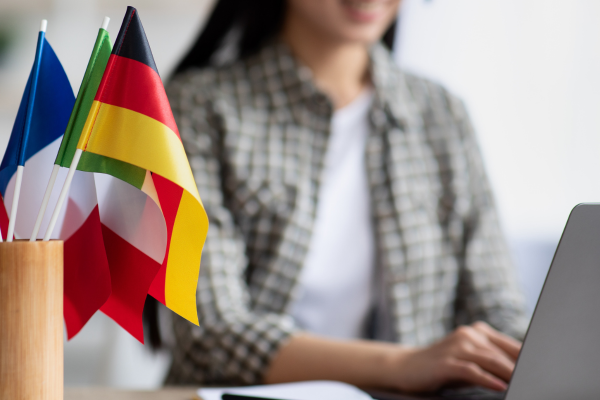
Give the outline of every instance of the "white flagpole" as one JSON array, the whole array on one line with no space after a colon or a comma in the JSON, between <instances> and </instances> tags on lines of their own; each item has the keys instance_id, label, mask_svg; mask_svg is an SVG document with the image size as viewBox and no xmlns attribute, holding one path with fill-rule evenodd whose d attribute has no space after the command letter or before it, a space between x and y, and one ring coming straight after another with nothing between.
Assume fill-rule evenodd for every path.
<instances>
[{"instance_id":1,"label":"white flagpole","mask_svg":"<svg viewBox=\"0 0 600 400\"><path fill-rule=\"evenodd\" d=\"M36 241L47 206L59 171L61 165L55 164L49 181L44 195L43 199L33 230L30 240L32 242Z\"/></svg>"},{"instance_id":2,"label":"white flagpole","mask_svg":"<svg viewBox=\"0 0 600 400\"><path fill-rule=\"evenodd\" d=\"M13 195L13 201L10 214L8 230L7 235L7 242L12 242L13 240L14 231L17 212L19 201L21 187L23 174L24 166L19 165L17 168L16 183Z\"/></svg>"},{"instance_id":3,"label":"white flagpole","mask_svg":"<svg viewBox=\"0 0 600 400\"><path fill-rule=\"evenodd\" d=\"M6 242L12 242L13 238L19 202L20 193L22 182L24 166L20 164L17 168L15 190L13 194L13 203L12 203ZM30 90L30 97L27 110L28 116L25 127L26 133L28 132L33 104L35 97L35 86L37 81L33 82L32 83L32 90ZM35 71L34 78L37 80L37 75L39 71L39 64L41 56L41 48L38 39L38 48L36 52L36 62L38 63ZM40 25L40 32L46 32L47 26L47 20L43 19Z\"/></svg>"},{"instance_id":4,"label":"white flagpole","mask_svg":"<svg viewBox=\"0 0 600 400\"><path fill-rule=\"evenodd\" d=\"M77 149L75 153L74 157L72 161L65 181L61 191L56 205L51 218L45 234L43 240L48 242L53 231L57 221L62 205L68 194L72 180L82 154L82 149Z\"/></svg>"}]
</instances>

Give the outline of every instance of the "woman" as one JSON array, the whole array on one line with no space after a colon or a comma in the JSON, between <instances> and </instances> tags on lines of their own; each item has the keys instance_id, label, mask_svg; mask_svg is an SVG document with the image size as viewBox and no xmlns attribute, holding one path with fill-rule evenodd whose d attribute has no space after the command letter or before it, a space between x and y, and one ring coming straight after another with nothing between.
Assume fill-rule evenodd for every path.
<instances>
[{"instance_id":1,"label":"woman","mask_svg":"<svg viewBox=\"0 0 600 400\"><path fill-rule=\"evenodd\" d=\"M171 103L211 225L203 253L198 289L199 328L179 319L174 323L177 344L167 383L249 384L332 378L365 387L391 388L406 391L430 391L457 381L503 391L512 372L520 344L527 322L510 266L475 139L462 104L436 84L399 71L390 57L394 20L400 0L219 0L197 43L183 61L168 88Z\"/></svg>"}]
</instances>

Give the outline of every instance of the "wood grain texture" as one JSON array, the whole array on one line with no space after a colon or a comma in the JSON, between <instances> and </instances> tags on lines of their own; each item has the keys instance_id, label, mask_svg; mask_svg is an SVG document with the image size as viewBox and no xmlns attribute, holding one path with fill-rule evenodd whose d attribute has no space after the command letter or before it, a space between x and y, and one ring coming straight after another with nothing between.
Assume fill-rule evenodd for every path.
<instances>
[{"instance_id":1,"label":"wood grain texture","mask_svg":"<svg viewBox=\"0 0 600 400\"><path fill-rule=\"evenodd\" d=\"M0 342L0 400L62 400L63 396L63 241L40 242L16 241L11 243L0 243Z\"/></svg>"},{"instance_id":2,"label":"wood grain texture","mask_svg":"<svg viewBox=\"0 0 600 400\"><path fill-rule=\"evenodd\" d=\"M196 395L197 388L170 388L153 391L132 391L103 388L74 388L65 388L65 400L103 400L107 399L114 400L196 400L200 399Z\"/></svg>"}]
</instances>

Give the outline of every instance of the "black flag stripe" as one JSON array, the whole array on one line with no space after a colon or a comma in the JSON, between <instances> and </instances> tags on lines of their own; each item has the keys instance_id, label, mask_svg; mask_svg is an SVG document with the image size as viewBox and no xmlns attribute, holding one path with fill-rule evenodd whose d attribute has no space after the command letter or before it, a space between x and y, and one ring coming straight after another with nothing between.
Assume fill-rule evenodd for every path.
<instances>
[{"instance_id":1,"label":"black flag stripe","mask_svg":"<svg viewBox=\"0 0 600 400\"><path fill-rule=\"evenodd\" d=\"M158 75L158 72L149 44L138 13L134 7L128 6L127 10L113 49L112 54L132 59L145 64L154 70Z\"/></svg>"}]
</instances>

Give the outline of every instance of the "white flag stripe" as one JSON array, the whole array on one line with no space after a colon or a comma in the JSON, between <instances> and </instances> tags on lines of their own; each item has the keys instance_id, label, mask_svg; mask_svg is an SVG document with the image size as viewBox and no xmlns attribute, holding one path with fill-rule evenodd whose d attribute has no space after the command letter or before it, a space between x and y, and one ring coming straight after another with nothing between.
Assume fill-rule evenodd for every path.
<instances>
[{"instance_id":1,"label":"white flag stripe","mask_svg":"<svg viewBox=\"0 0 600 400\"><path fill-rule=\"evenodd\" d=\"M62 227L55 232L60 232L59 237L64 240L66 240L79 229L79 228L87 219L90 214L97 205L95 184L94 183L94 174L89 172L76 171L73 178L67 201L63 208L66 213ZM76 208L77 212L69 208L71 207Z\"/></svg>"},{"instance_id":2,"label":"white flag stripe","mask_svg":"<svg viewBox=\"0 0 600 400\"><path fill-rule=\"evenodd\" d=\"M55 158L61 143L62 137L56 140L38 152L25 163L20 199L19 212L15 227L15 238L29 238L33 230L38 211L42 201L46 186L52 171ZM16 174L14 174L8 184L4 198L6 210L10 211L12 207L12 201L16 180ZM66 171L60 171L56 181L56 185L62 185L66 176ZM40 233L44 233L50 218L49 212L42 221ZM48 203L51 210L55 205L58 197L58 193L53 193ZM64 218L64 209L59 218L59 224L61 225ZM60 233L60 227L55 231ZM59 238L57 234L52 238ZM42 238L39 233L37 238Z\"/></svg>"},{"instance_id":3,"label":"white flag stripe","mask_svg":"<svg viewBox=\"0 0 600 400\"><path fill-rule=\"evenodd\" d=\"M54 163L62 138L62 136L38 152L25 163L20 199L19 212L15 228L15 238L30 238L37 216ZM66 240L80 227L97 204L93 174L77 171L74 177L72 186L67 203L72 203L79 209L79 213L71 213L69 217L68 226L63 226L65 221L66 205L62 207L56 227L51 238ZM56 179L55 189L52 194L48 203L48 210L54 210L60 191L56 189L62 187L67 174L67 168L61 168ZM11 210L16 178L16 173L10 180L6 190L5 204L6 210ZM37 238L41 239L47 228L52 212L46 211Z\"/></svg>"},{"instance_id":4,"label":"white flag stripe","mask_svg":"<svg viewBox=\"0 0 600 400\"><path fill-rule=\"evenodd\" d=\"M109 175L101 174L95 174L95 179L101 222L115 233L154 260L162 264L165 254L167 239L166 225L161 210L151 198L137 188Z\"/></svg>"}]
</instances>

